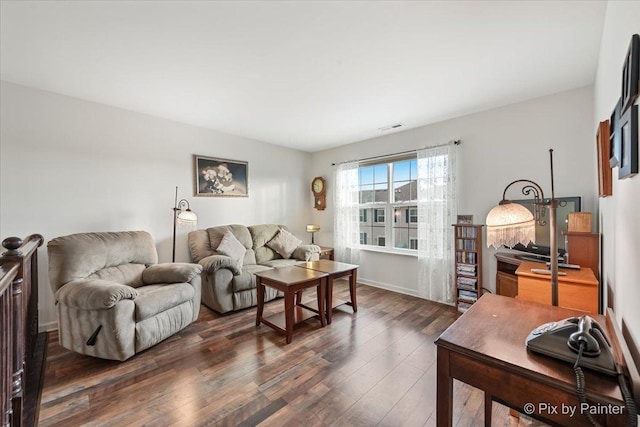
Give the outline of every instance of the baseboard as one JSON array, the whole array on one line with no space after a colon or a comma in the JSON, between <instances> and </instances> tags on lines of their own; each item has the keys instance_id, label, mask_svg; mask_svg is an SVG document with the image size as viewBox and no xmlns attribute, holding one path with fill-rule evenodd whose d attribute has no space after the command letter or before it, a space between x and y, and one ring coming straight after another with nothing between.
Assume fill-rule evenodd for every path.
<instances>
[{"instance_id":1,"label":"baseboard","mask_svg":"<svg viewBox=\"0 0 640 427\"><path fill-rule=\"evenodd\" d=\"M432 301L420 295L417 290L412 290L385 283L373 281L368 279L363 279L358 276L358 282L366 285L382 289L423 299ZM449 306L455 306L454 302L450 303L444 302L437 302Z\"/></svg>"},{"instance_id":2,"label":"baseboard","mask_svg":"<svg viewBox=\"0 0 640 427\"><path fill-rule=\"evenodd\" d=\"M40 324L38 328L39 333L46 332L48 332L58 330L58 323L59 322L56 321L47 323L43 324Z\"/></svg>"},{"instance_id":3,"label":"baseboard","mask_svg":"<svg viewBox=\"0 0 640 427\"><path fill-rule=\"evenodd\" d=\"M419 295L417 290L412 290L389 284L375 281L358 277L358 282L366 285L395 292L420 298L423 298Z\"/></svg>"}]
</instances>

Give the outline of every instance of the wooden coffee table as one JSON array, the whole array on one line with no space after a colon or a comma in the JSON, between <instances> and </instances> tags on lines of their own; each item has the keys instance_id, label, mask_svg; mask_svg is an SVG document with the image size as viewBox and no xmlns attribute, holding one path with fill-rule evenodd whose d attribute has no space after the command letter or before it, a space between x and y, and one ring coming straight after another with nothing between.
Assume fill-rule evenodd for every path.
<instances>
[{"instance_id":1,"label":"wooden coffee table","mask_svg":"<svg viewBox=\"0 0 640 427\"><path fill-rule=\"evenodd\" d=\"M327 323L331 325L333 308L345 304L352 306L354 312L357 312L356 287L358 265L349 264L325 259L321 259L317 261L299 263L295 266L305 269L325 273L329 276L327 277L326 296L326 307L327 311L326 315ZM339 299L333 299L333 280L346 276L349 276L350 301L346 301ZM296 303L301 306L301 291L297 296Z\"/></svg>"},{"instance_id":2,"label":"wooden coffee table","mask_svg":"<svg viewBox=\"0 0 640 427\"><path fill-rule=\"evenodd\" d=\"M299 323L311 317L319 315L321 326L325 327L325 309L324 304L326 297L325 281L328 275L322 272L293 266L256 272L257 306L256 327L263 323L280 332L285 334L287 344L291 342L294 324ZM263 317L265 285L283 292L285 305L284 313L278 313L267 318ZM317 289L318 309L317 313L299 305L295 304L294 300L297 293L303 290L315 286Z\"/></svg>"}]
</instances>

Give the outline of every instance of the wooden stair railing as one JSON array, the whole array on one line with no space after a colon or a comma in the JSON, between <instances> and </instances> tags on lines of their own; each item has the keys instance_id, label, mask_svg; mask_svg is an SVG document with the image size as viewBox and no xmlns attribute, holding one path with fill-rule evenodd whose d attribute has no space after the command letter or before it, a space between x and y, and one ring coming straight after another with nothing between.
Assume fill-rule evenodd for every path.
<instances>
[{"instance_id":1,"label":"wooden stair railing","mask_svg":"<svg viewBox=\"0 0 640 427\"><path fill-rule=\"evenodd\" d=\"M42 359L34 358L38 339L38 276L37 249L43 244L43 236L34 233L23 240L16 237L6 238L1 245L6 249L0 256L0 288L2 292L0 299L1 325L0 341L2 348L1 365L2 373L0 426L29 427L37 423L38 401L41 385L40 378L35 382L35 386L27 387L27 376L42 374ZM29 416L25 416L28 409Z\"/></svg>"}]
</instances>

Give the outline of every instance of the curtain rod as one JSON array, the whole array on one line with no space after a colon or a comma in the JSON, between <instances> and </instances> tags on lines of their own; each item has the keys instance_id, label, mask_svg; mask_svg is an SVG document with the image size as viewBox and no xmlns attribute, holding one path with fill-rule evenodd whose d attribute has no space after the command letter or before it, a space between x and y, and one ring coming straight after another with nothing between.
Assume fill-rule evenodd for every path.
<instances>
[{"instance_id":1,"label":"curtain rod","mask_svg":"<svg viewBox=\"0 0 640 427\"><path fill-rule=\"evenodd\" d=\"M400 152L379 156L357 159L339 162L330 164L334 166L355 161L361 162L362 161L382 159L389 157L399 156L404 154L415 153L419 150L427 148L435 148L453 144L454 145L460 145L462 140L453 140L443 144L435 145L431 146L427 146L421 147L417 149Z\"/></svg>"}]
</instances>

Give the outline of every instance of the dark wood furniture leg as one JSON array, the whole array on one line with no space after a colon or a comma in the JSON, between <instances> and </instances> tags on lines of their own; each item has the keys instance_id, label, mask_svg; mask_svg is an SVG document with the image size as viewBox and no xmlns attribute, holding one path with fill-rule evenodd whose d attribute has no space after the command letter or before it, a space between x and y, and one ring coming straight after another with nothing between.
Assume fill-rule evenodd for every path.
<instances>
[{"instance_id":1,"label":"dark wood furniture leg","mask_svg":"<svg viewBox=\"0 0 640 427\"><path fill-rule=\"evenodd\" d=\"M294 318L294 301L295 293L290 291L286 291L284 297L285 308L286 338L286 342L287 344L291 343L293 334Z\"/></svg>"},{"instance_id":2,"label":"dark wood furniture leg","mask_svg":"<svg viewBox=\"0 0 640 427\"><path fill-rule=\"evenodd\" d=\"M332 324L333 298L333 277L329 276L327 279L326 292L326 316L327 324Z\"/></svg>"},{"instance_id":3,"label":"dark wood furniture leg","mask_svg":"<svg viewBox=\"0 0 640 427\"><path fill-rule=\"evenodd\" d=\"M327 288L325 280L328 282L329 278L325 279L320 279L320 283L317 287L318 314L320 319L321 325L323 328L326 324L326 315L325 317L326 309L325 304L327 292L326 290Z\"/></svg>"},{"instance_id":4,"label":"dark wood furniture leg","mask_svg":"<svg viewBox=\"0 0 640 427\"><path fill-rule=\"evenodd\" d=\"M354 269L351 275L349 280L350 290L351 303L354 312L357 312L356 288L357 282L357 269Z\"/></svg>"},{"instance_id":5,"label":"dark wood furniture leg","mask_svg":"<svg viewBox=\"0 0 640 427\"><path fill-rule=\"evenodd\" d=\"M491 395L487 392L485 392L484 395L484 423L485 427L491 427L492 419L492 407L493 399Z\"/></svg>"},{"instance_id":6,"label":"dark wood furniture leg","mask_svg":"<svg viewBox=\"0 0 640 427\"><path fill-rule=\"evenodd\" d=\"M260 325L263 313L264 305L264 298L265 288L261 278L258 276L256 279L257 301L257 303L256 328Z\"/></svg>"},{"instance_id":7,"label":"dark wood furniture leg","mask_svg":"<svg viewBox=\"0 0 640 427\"><path fill-rule=\"evenodd\" d=\"M441 347L437 347L437 398L436 423L437 427L451 427L453 415L453 379L450 375L449 363L450 351Z\"/></svg>"}]
</instances>

